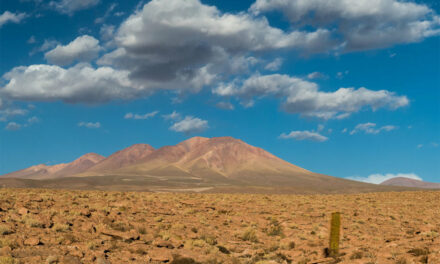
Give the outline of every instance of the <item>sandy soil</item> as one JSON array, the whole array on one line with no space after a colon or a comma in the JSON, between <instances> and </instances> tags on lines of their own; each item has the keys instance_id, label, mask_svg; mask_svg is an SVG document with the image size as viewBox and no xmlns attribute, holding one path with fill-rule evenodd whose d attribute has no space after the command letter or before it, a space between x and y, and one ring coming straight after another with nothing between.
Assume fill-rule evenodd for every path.
<instances>
[{"instance_id":1,"label":"sandy soil","mask_svg":"<svg viewBox=\"0 0 440 264\"><path fill-rule=\"evenodd\" d=\"M0 189L0 263L214 263L409 263L440 263L440 192L398 192L340 195L280 195L244 194L159 193L44 190L32 189ZM342 213L342 223L340 247L341 255L335 259L325 257L325 249L328 245L330 213L337 211Z\"/></svg>"}]
</instances>

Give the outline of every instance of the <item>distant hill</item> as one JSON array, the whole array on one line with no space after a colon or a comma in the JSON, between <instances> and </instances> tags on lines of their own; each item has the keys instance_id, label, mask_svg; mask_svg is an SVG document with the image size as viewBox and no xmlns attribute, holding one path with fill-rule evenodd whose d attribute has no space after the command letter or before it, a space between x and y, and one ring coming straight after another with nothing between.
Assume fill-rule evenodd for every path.
<instances>
[{"instance_id":1,"label":"distant hill","mask_svg":"<svg viewBox=\"0 0 440 264\"><path fill-rule=\"evenodd\" d=\"M173 146L165 146L156 150L148 144L137 144L114 153L107 158L93 153L87 154L70 163L49 166L42 164L4 175L0 179L1 186L25 187L97 189L132 190L179 190L237 192L305 193L365 192L369 191L400 190L405 188L383 186L363 183L314 173L285 161L260 148L249 145L241 140L230 137L220 137L214 138L194 137Z\"/></svg>"},{"instance_id":2,"label":"distant hill","mask_svg":"<svg viewBox=\"0 0 440 264\"><path fill-rule=\"evenodd\" d=\"M425 181L418 180L404 177L397 177L385 181L381 183L381 185L392 186L413 187L417 188L434 189L440 189L440 183L425 182Z\"/></svg>"},{"instance_id":3,"label":"distant hill","mask_svg":"<svg viewBox=\"0 0 440 264\"><path fill-rule=\"evenodd\" d=\"M3 175L2 177L9 178L38 179L47 179L64 177L73 175L84 172L90 168L94 165L105 159L105 157L95 153L88 153L69 163L65 163L49 166L50 165L41 164L37 165L21 170Z\"/></svg>"}]
</instances>

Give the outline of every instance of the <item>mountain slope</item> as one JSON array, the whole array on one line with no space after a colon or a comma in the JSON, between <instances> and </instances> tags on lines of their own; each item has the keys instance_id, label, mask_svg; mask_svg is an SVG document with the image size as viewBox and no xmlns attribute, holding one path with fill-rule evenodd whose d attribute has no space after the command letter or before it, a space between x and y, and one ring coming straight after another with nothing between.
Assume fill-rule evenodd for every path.
<instances>
[{"instance_id":1,"label":"mountain slope","mask_svg":"<svg viewBox=\"0 0 440 264\"><path fill-rule=\"evenodd\" d=\"M177 191L240 192L289 193L350 193L395 190L404 190L408 188L368 184L314 173L285 161L262 149L245 143L241 140L230 137L220 137L214 138L194 137L173 146L165 146L156 150L145 144L137 144L117 152L107 158L94 154L88 154L71 163L50 166L40 165L6 175L5 177L15 177L20 179L0 179L0 183L4 186L16 186L83 189L157 191Z\"/></svg>"},{"instance_id":2,"label":"mountain slope","mask_svg":"<svg viewBox=\"0 0 440 264\"><path fill-rule=\"evenodd\" d=\"M3 175L3 177L12 178L35 179L45 179L65 177L75 175L83 172L87 170L99 162L106 158L96 153L88 153L69 163L64 163L50 166L43 164L33 166L29 168L7 174Z\"/></svg>"},{"instance_id":3,"label":"mountain slope","mask_svg":"<svg viewBox=\"0 0 440 264\"><path fill-rule=\"evenodd\" d=\"M434 189L440 189L440 183L425 182L425 181L418 180L402 177L397 177L385 181L381 183L381 185L392 186L413 187L417 188Z\"/></svg>"},{"instance_id":4,"label":"mountain slope","mask_svg":"<svg viewBox=\"0 0 440 264\"><path fill-rule=\"evenodd\" d=\"M102 172L111 171L117 169L134 164L138 162L153 152L154 148L147 144L136 144L122 150L118 151L111 155L107 158L99 162L90 168L89 167L88 171L93 172Z\"/></svg>"}]
</instances>

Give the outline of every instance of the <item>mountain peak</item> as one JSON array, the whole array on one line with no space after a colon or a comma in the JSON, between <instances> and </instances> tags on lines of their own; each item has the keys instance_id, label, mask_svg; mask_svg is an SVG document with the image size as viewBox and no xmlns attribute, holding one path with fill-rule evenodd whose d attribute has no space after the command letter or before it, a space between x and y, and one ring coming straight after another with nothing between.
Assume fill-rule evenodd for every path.
<instances>
[{"instance_id":1,"label":"mountain peak","mask_svg":"<svg viewBox=\"0 0 440 264\"><path fill-rule=\"evenodd\" d=\"M209 138L196 136L181 142L181 143L177 144L184 147L188 150L198 145L206 142L210 140Z\"/></svg>"},{"instance_id":2,"label":"mountain peak","mask_svg":"<svg viewBox=\"0 0 440 264\"><path fill-rule=\"evenodd\" d=\"M105 159L105 157L99 154L95 153L88 153L83 155L74 161L72 162L81 162L86 160L90 161L94 163L97 163Z\"/></svg>"}]
</instances>

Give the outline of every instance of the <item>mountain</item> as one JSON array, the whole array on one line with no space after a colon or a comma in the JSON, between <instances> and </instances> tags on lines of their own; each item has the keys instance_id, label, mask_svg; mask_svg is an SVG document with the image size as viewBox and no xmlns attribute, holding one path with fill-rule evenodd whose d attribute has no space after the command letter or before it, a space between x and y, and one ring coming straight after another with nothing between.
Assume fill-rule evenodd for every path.
<instances>
[{"instance_id":1,"label":"mountain","mask_svg":"<svg viewBox=\"0 0 440 264\"><path fill-rule=\"evenodd\" d=\"M314 173L285 161L260 148L249 145L241 140L230 137L218 137L214 138L194 137L175 145L162 147L156 150L147 144L137 144L117 152L105 158L97 154L87 154L70 163L51 166L39 165L5 175L0 178L0 186L88 189L150 191L184 191L239 192L290 193L310 193L359 192L391 190L401 190L406 188L368 184Z\"/></svg>"},{"instance_id":2,"label":"mountain","mask_svg":"<svg viewBox=\"0 0 440 264\"><path fill-rule=\"evenodd\" d=\"M97 173L102 172L110 171L134 164L138 162L150 154L154 151L153 147L147 144L136 144L122 150L118 151L111 155L107 158L97 163L88 170L88 171Z\"/></svg>"},{"instance_id":3,"label":"mountain","mask_svg":"<svg viewBox=\"0 0 440 264\"><path fill-rule=\"evenodd\" d=\"M3 177L10 178L38 179L45 179L65 177L75 175L83 172L87 170L96 164L105 159L105 157L95 153L88 153L69 163L64 163L50 166L43 164L36 165L22 170L3 175Z\"/></svg>"},{"instance_id":4,"label":"mountain","mask_svg":"<svg viewBox=\"0 0 440 264\"><path fill-rule=\"evenodd\" d=\"M435 183L422 181L404 177L397 177L385 181L381 183L381 185L392 186L412 187L430 189L440 189L440 183Z\"/></svg>"}]
</instances>

